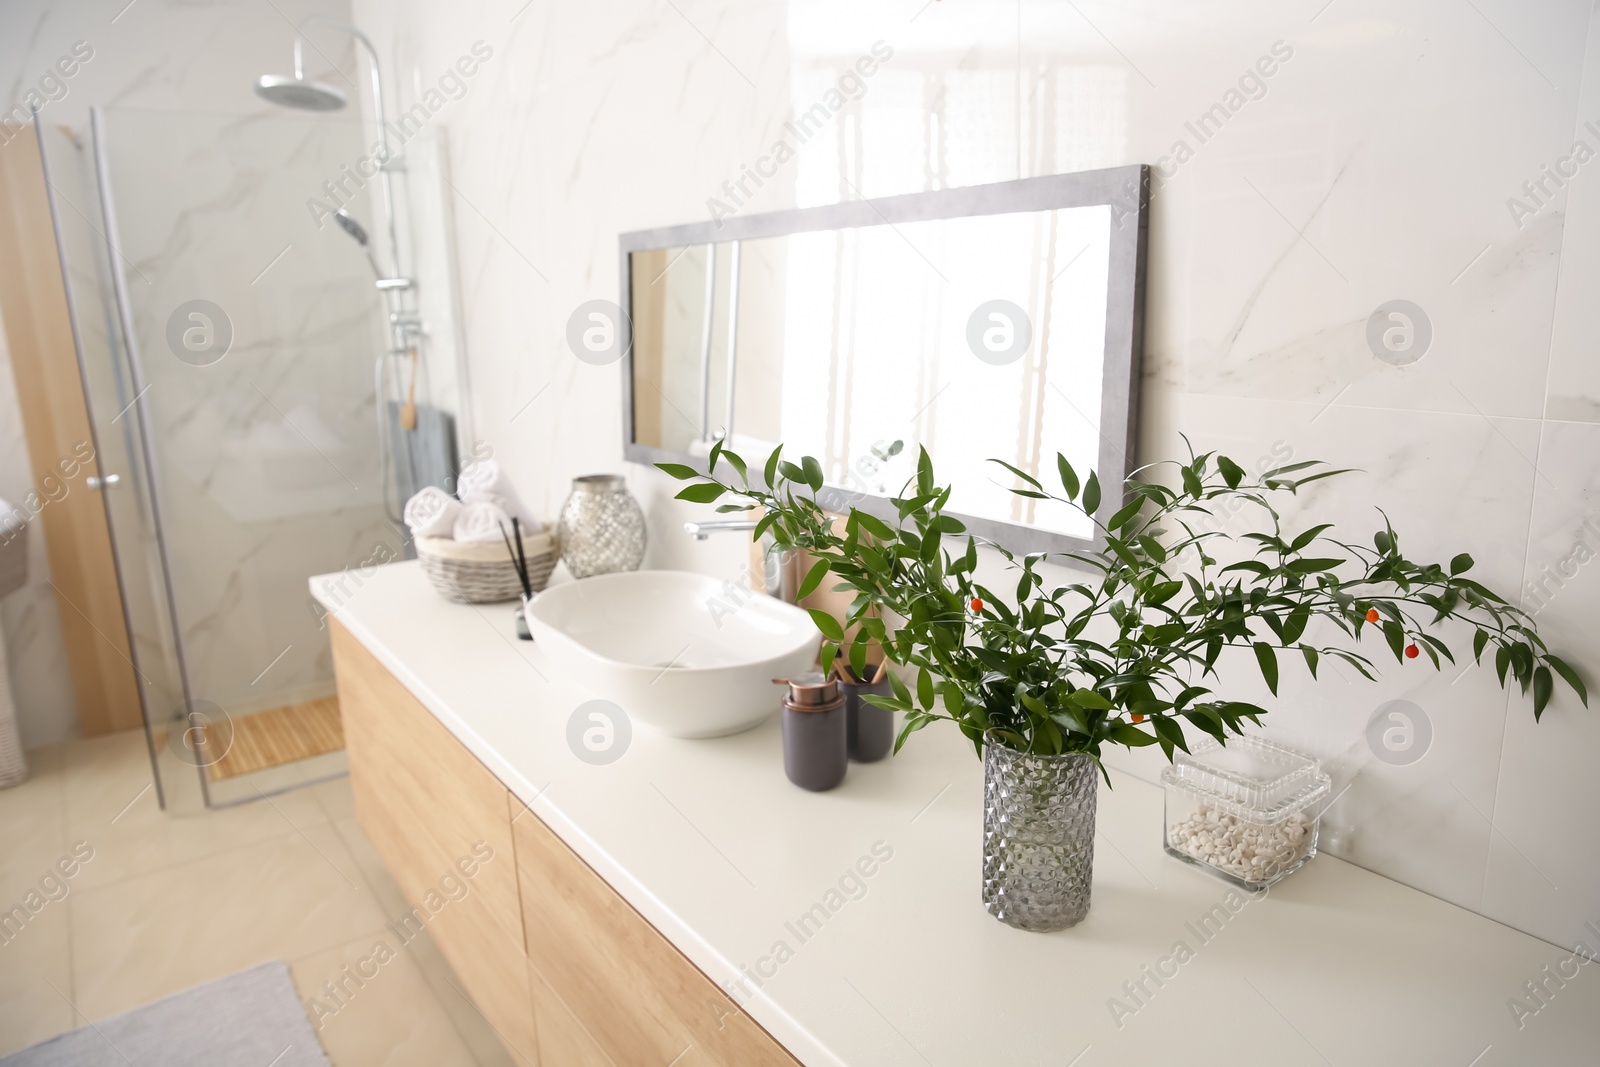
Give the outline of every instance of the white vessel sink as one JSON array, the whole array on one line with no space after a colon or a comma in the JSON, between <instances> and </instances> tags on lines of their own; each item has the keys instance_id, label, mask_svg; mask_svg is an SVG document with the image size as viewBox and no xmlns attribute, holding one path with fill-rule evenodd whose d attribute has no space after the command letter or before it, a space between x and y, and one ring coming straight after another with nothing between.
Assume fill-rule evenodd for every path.
<instances>
[{"instance_id":1,"label":"white vessel sink","mask_svg":"<svg viewBox=\"0 0 1600 1067\"><path fill-rule=\"evenodd\" d=\"M805 610L744 588L732 598L719 580L689 572L643 571L597 576L556 585L537 596L526 611L528 628L553 667L571 683L619 706L630 717L674 737L707 738L743 731L763 721L779 707L781 691L771 680L814 668L820 636Z\"/></svg>"}]
</instances>

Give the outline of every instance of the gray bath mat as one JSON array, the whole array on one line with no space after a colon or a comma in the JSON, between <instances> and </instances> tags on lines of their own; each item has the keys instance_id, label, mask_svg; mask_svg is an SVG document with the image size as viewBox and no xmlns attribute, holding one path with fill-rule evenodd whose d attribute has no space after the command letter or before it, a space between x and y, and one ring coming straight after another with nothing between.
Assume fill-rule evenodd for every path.
<instances>
[{"instance_id":1,"label":"gray bath mat","mask_svg":"<svg viewBox=\"0 0 1600 1067\"><path fill-rule=\"evenodd\" d=\"M178 1067L330 1067L305 1014L284 961L273 961L181 992L120 1015L60 1035L1 1059L1 1067Z\"/></svg>"}]
</instances>

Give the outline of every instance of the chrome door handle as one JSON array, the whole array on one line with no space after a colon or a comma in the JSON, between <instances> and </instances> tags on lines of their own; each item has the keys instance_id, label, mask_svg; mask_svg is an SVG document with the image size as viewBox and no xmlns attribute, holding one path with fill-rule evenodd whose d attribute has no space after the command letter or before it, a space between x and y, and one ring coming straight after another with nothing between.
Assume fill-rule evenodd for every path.
<instances>
[{"instance_id":1,"label":"chrome door handle","mask_svg":"<svg viewBox=\"0 0 1600 1067\"><path fill-rule=\"evenodd\" d=\"M114 474L110 474L103 477L95 476L89 476L86 480L87 486L92 489L103 489L112 488L121 483L120 475Z\"/></svg>"}]
</instances>

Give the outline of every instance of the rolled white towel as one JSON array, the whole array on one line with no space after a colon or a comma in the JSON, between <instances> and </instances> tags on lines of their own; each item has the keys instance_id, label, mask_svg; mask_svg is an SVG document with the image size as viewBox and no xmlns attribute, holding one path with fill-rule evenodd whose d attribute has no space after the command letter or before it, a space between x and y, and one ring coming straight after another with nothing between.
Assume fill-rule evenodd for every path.
<instances>
[{"instance_id":1,"label":"rolled white towel","mask_svg":"<svg viewBox=\"0 0 1600 1067\"><path fill-rule=\"evenodd\" d=\"M457 479L457 491L463 499L470 493L489 493L514 498L515 492L510 482L496 461L488 458L468 464L461 469Z\"/></svg>"},{"instance_id":2,"label":"rolled white towel","mask_svg":"<svg viewBox=\"0 0 1600 1067\"><path fill-rule=\"evenodd\" d=\"M476 491L466 493L462 498L462 504L488 503L498 507L508 516L518 518L522 534L533 534L541 532L545 528L542 522L528 513L519 500L490 492Z\"/></svg>"},{"instance_id":3,"label":"rolled white towel","mask_svg":"<svg viewBox=\"0 0 1600 1067\"><path fill-rule=\"evenodd\" d=\"M453 539L459 542L481 542L500 541L504 537L509 537L512 529L511 520L503 508L493 503L481 501L463 505L453 527Z\"/></svg>"},{"instance_id":4,"label":"rolled white towel","mask_svg":"<svg viewBox=\"0 0 1600 1067\"><path fill-rule=\"evenodd\" d=\"M426 486L407 501L403 513L403 519L415 537L450 537L462 507L461 503L438 487Z\"/></svg>"},{"instance_id":5,"label":"rolled white towel","mask_svg":"<svg viewBox=\"0 0 1600 1067\"><path fill-rule=\"evenodd\" d=\"M496 461L485 459L469 464L462 469L457 479L457 495L465 502L482 494L490 496L508 515L517 517L524 523L533 522L533 516L523 503L513 484Z\"/></svg>"}]
</instances>

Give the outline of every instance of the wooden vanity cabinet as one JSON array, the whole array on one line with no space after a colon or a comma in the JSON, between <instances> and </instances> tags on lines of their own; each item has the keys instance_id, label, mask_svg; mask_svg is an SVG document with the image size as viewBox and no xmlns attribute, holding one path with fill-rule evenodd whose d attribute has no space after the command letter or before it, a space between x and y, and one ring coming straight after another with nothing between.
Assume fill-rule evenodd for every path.
<instances>
[{"instance_id":1,"label":"wooden vanity cabinet","mask_svg":"<svg viewBox=\"0 0 1600 1067\"><path fill-rule=\"evenodd\" d=\"M335 618L328 618L357 819L483 1015L519 1063L561 1067L794 1067L796 1061L512 794ZM430 914L423 901L440 898L445 877L469 886L466 894Z\"/></svg>"},{"instance_id":2,"label":"wooden vanity cabinet","mask_svg":"<svg viewBox=\"0 0 1600 1067\"><path fill-rule=\"evenodd\" d=\"M510 822L514 800L502 784L475 759L345 627L329 617L338 693L358 822L414 911L394 924L406 932L423 923L474 1002L520 1063L538 1064L537 1042L521 924L520 896Z\"/></svg>"},{"instance_id":3,"label":"wooden vanity cabinet","mask_svg":"<svg viewBox=\"0 0 1600 1067\"><path fill-rule=\"evenodd\" d=\"M540 820L530 814L513 824L529 964L560 996L570 1014L614 1064L715 1064L730 1067L793 1067L797 1062Z\"/></svg>"}]
</instances>

